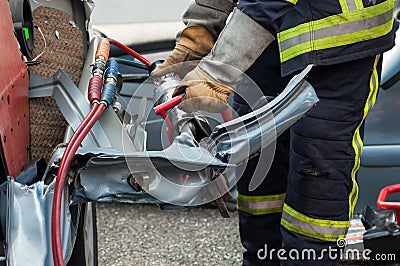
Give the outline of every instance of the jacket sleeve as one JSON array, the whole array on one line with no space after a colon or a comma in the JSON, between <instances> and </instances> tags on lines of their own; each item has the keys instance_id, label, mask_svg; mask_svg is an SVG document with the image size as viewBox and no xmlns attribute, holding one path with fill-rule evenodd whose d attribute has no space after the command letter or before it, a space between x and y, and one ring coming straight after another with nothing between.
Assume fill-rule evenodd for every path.
<instances>
[{"instance_id":1,"label":"jacket sleeve","mask_svg":"<svg viewBox=\"0 0 400 266\"><path fill-rule=\"evenodd\" d=\"M205 27L214 39L214 42L218 37L218 36L224 27L226 23L227 18L232 11L237 1L235 0L192 0L188 8L183 15L183 21L187 27L194 26L201 26Z\"/></svg>"},{"instance_id":2,"label":"jacket sleeve","mask_svg":"<svg viewBox=\"0 0 400 266\"><path fill-rule=\"evenodd\" d=\"M237 8L250 17L261 25L266 29L272 33L276 33L277 30L281 25L285 14L292 9L297 2L297 0L240 0Z\"/></svg>"}]
</instances>

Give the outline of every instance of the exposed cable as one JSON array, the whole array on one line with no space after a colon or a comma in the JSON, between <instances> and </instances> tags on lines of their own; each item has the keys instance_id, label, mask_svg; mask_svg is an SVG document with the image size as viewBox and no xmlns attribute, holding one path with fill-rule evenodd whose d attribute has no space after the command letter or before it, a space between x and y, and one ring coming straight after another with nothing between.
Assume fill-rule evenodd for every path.
<instances>
[{"instance_id":1,"label":"exposed cable","mask_svg":"<svg viewBox=\"0 0 400 266\"><path fill-rule=\"evenodd\" d=\"M41 53L37 55L34 59L31 60L31 62L33 61L37 61L45 52L47 48L47 45L45 36L40 28L41 27L35 26L34 26L37 30L38 28L38 30L42 37L44 42L44 47Z\"/></svg>"}]
</instances>

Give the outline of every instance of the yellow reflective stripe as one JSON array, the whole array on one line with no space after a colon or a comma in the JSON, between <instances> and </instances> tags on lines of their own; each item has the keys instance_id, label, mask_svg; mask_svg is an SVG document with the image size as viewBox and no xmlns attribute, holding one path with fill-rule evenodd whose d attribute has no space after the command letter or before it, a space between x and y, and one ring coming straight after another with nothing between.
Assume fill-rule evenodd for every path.
<instances>
[{"instance_id":1,"label":"yellow reflective stripe","mask_svg":"<svg viewBox=\"0 0 400 266\"><path fill-rule=\"evenodd\" d=\"M293 4L294 5L296 5L298 1L299 0L285 0Z\"/></svg>"},{"instance_id":2,"label":"yellow reflective stripe","mask_svg":"<svg viewBox=\"0 0 400 266\"><path fill-rule=\"evenodd\" d=\"M315 225L322 226L337 228L346 228L350 225L350 221L344 221L326 220L313 218L305 215L295 210L286 204L284 204L283 208L283 212L285 212L299 220L303 221L307 223Z\"/></svg>"},{"instance_id":3,"label":"yellow reflective stripe","mask_svg":"<svg viewBox=\"0 0 400 266\"><path fill-rule=\"evenodd\" d=\"M345 238L345 234L334 235L330 234L321 234L314 232L309 231L294 225L290 223L286 220L285 219L281 219L281 225L287 229L287 230L300 234L308 236L313 238L322 240L327 241L329 241L333 242L340 238Z\"/></svg>"},{"instance_id":4,"label":"yellow reflective stripe","mask_svg":"<svg viewBox=\"0 0 400 266\"><path fill-rule=\"evenodd\" d=\"M339 1L341 8L342 12L345 13L349 11L349 10L346 0L339 0Z\"/></svg>"},{"instance_id":5,"label":"yellow reflective stripe","mask_svg":"<svg viewBox=\"0 0 400 266\"><path fill-rule=\"evenodd\" d=\"M302 43L309 43L314 40L319 40L330 37L335 36L342 36L346 34L353 34L365 30L371 29L371 27L376 27L384 24L388 22L393 20L393 10L389 10L381 15L366 19L359 20L354 22L350 22L345 24L339 24L332 27L316 30L299 35L281 42L279 42L280 51L282 52L288 49L296 46Z\"/></svg>"},{"instance_id":6,"label":"yellow reflective stripe","mask_svg":"<svg viewBox=\"0 0 400 266\"><path fill-rule=\"evenodd\" d=\"M383 36L387 34L392 30L393 20L391 20L386 23L377 27L356 32L355 33L345 34L337 36L333 36L317 40L315 40L295 46L285 50L280 53L281 62L284 62L293 58L299 55L315 50L319 50L341 46L351 44L358 42L369 40Z\"/></svg>"},{"instance_id":7,"label":"yellow reflective stripe","mask_svg":"<svg viewBox=\"0 0 400 266\"><path fill-rule=\"evenodd\" d=\"M354 0L355 2L356 8L359 10L364 8L364 6L362 0Z\"/></svg>"},{"instance_id":8,"label":"yellow reflective stripe","mask_svg":"<svg viewBox=\"0 0 400 266\"><path fill-rule=\"evenodd\" d=\"M237 198L240 200L250 202L256 202L267 201L282 200L284 199L286 194L284 193L282 194L271 195L255 196L251 196L240 194L238 194Z\"/></svg>"},{"instance_id":9,"label":"yellow reflective stripe","mask_svg":"<svg viewBox=\"0 0 400 266\"><path fill-rule=\"evenodd\" d=\"M350 221L339 221L318 219L310 217L295 210L286 204L284 204L281 222L281 225L290 231L300 234L305 235L310 237L327 241L335 241L339 238L344 238L347 230L350 225Z\"/></svg>"},{"instance_id":10,"label":"yellow reflective stripe","mask_svg":"<svg viewBox=\"0 0 400 266\"><path fill-rule=\"evenodd\" d=\"M361 10L357 10L345 13L330 16L319 20L307 22L279 33L278 34L278 38L279 42L281 42L291 38L305 33L338 25L339 24L344 24L374 17L385 13L393 9L394 5L394 0L388 0L381 3Z\"/></svg>"},{"instance_id":11,"label":"yellow reflective stripe","mask_svg":"<svg viewBox=\"0 0 400 266\"><path fill-rule=\"evenodd\" d=\"M238 204L237 207L238 210L242 211L255 215L260 215L276 213L281 213L282 211L282 206L278 208L274 208L260 209L253 209L242 206Z\"/></svg>"},{"instance_id":12,"label":"yellow reflective stripe","mask_svg":"<svg viewBox=\"0 0 400 266\"><path fill-rule=\"evenodd\" d=\"M283 194L269 195L257 196L253 196L238 194L237 201L237 209L254 215L260 215L274 213L278 213L282 212L283 204L284 199L286 194L284 192Z\"/></svg>"},{"instance_id":13,"label":"yellow reflective stripe","mask_svg":"<svg viewBox=\"0 0 400 266\"><path fill-rule=\"evenodd\" d=\"M353 186L352 190L349 196L349 218L351 218L354 212L354 210L358 197L358 186L356 180L356 174L359 169L360 165L360 157L362 152L363 144L360 133L360 128L364 121L369 111L374 105L376 101L377 95L379 88L379 78L377 69L377 65L379 61L380 55L377 55L374 64L373 69L370 80L370 91L365 104L363 113L363 117L360 123L356 129L354 135L353 134L352 146L355 152L355 158L354 165L352 170L351 175Z\"/></svg>"}]
</instances>

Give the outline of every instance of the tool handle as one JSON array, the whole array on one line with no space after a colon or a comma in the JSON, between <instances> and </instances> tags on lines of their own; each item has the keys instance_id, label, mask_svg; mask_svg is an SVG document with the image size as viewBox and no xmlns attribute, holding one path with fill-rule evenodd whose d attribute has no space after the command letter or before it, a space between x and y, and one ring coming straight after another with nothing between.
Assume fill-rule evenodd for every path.
<instances>
[{"instance_id":1,"label":"tool handle","mask_svg":"<svg viewBox=\"0 0 400 266\"><path fill-rule=\"evenodd\" d=\"M157 115L163 115L165 118L166 116L166 112L174 107L179 104L182 100L183 94L181 94L177 96L153 108L153 109Z\"/></svg>"},{"instance_id":2,"label":"tool handle","mask_svg":"<svg viewBox=\"0 0 400 266\"><path fill-rule=\"evenodd\" d=\"M382 189L378 197L377 202L377 206L381 209L388 209L395 210L396 214L397 222L400 226L400 202L387 202L386 200L388 195L391 194L395 193L400 192L400 184L396 184L396 185L389 186Z\"/></svg>"},{"instance_id":3,"label":"tool handle","mask_svg":"<svg viewBox=\"0 0 400 266\"><path fill-rule=\"evenodd\" d=\"M166 112L171 109L177 105L181 102L184 95L185 94L181 94L177 96L176 96L169 100L153 108L154 112L155 110L156 115L162 115L165 119L166 115ZM226 110L225 110L221 113L222 117L225 122L231 121L233 119L231 114L227 108Z\"/></svg>"},{"instance_id":4,"label":"tool handle","mask_svg":"<svg viewBox=\"0 0 400 266\"><path fill-rule=\"evenodd\" d=\"M233 118L229 110L230 109L227 109L225 110L221 113L222 117L225 122L231 121Z\"/></svg>"},{"instance_id":5,"label":"tool handle","mask_svg":"<svg viewBox=\"0 0 400 266\"><path fill-rule=\"evenodd\" d=\"M387 202L386 199L389 194L394 194L392 193L400 192L400 184L396 184L396 185L389 186L382 189L378 197L377 204L378 207L382 209L389 209L400 210L400 202Z\"/></svg>"}]
</instances>

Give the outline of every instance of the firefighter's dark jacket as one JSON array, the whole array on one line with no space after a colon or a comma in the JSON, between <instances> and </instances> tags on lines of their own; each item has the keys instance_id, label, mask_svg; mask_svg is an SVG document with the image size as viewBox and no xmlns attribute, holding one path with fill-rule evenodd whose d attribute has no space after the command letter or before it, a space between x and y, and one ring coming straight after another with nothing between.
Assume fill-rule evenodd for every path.
<instances>
[{"instance_id":1,"label":"firefighter's dark jacket","mask_svg":"<svg viewBox=\"0 0 400 266\"><path fill-rule=\"evenodd\" d=\"M394 6L395 0L258 0L240 0L238 4L239 9L277 36L280 50L280 58L282 65L282 76L286 75L302 69L309 64L324 65L329 65L367 57L382 53L394 46Z\"/></svg>"}]
</instances>

